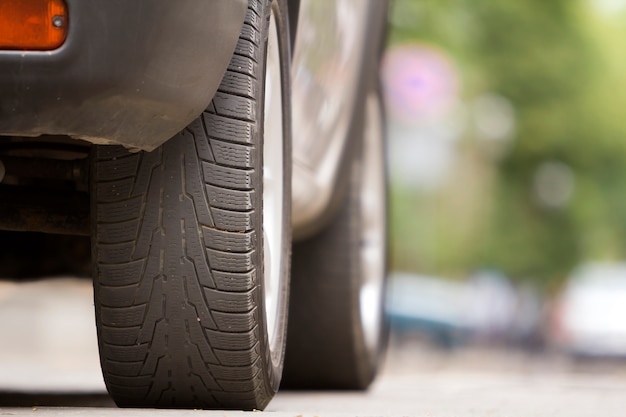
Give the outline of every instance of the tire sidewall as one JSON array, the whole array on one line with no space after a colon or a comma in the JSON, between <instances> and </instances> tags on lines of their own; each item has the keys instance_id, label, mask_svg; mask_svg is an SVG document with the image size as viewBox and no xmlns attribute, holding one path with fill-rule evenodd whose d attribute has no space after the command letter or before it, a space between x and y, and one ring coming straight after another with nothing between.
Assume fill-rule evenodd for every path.
<instances>
[{"instance_id":1,"label":"tire sidewall","mask_svg":"<svg viewBox=\"0 0 626 417\"><path fill-rule=\"evenodd\" d=\"M264 102L266 93L264 89L268 57L267 43L269 32L269 18L273 12L278 34L281 73L283 113L282 123L283 133L283 190L284 190L282 228L281 286L279 296L279 303L274 341L270 341L268 335L267 320L261 320L262 324L261 334L263 347L263 351L268 353L265 356L265 367L268 373L271 393L277 391L281 381L285 351L288 308L291 242L291 181L292 163L290 95L290 49L288 16L286 2L282 0L269 0L265 5L266 14L261 35L264 42L262 64L263 84L263 93L257 101L258 110L260 115L259 156L260 165L258 172L262 174L264 161L263 156L264 137L263 123L265 116ZM258 277L259 284L263 282L262 272L264 263L263 250L257 251ZM259 224L263 224L263 193L259 191L256 195L260 215ZM259 304L261 308L260 315L265 313L265 287L260 284ZM263 236L259 243L260 249L264 247Z\"/></svg>"}]
</instances>

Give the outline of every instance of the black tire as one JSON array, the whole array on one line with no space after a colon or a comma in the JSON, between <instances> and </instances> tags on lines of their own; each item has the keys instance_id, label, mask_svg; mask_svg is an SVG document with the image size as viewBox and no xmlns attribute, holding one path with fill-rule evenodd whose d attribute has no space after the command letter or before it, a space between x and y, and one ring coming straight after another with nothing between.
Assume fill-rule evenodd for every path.
<instances>
[{"instance_id":1,"label":"black tire","mask_svg":"<svg viewBox=\"0 0 626 417\"><path fill-rule=\"evenodd\" d=\"M282 0L250 0L247 17L237 48L219 90L204 114L154 152L131 153L121 147L96 146L92 158L92 201L95 304L101 364L107 388L118 406L134 407L263 409L277 391L282 371L291 240L291 164L288 31L285 4ZM268 329L265 300L265 243L263 188L265 130L265 78L267 58L276 57L282 111L281 132L282 138L282 214L278 223L280 258L275 327ZM279 46L268 51L268 36Z\"/></svg>"},{"instance_id":2,"label":"black tire","mask_svg":"<svg viewBox=\"0 0 626 417\"><path fill-rule=\"evenodd\" d=\"M387 343L388 326L384 316L385 285L387 276L386 257L387 222L386 217L387 186L384 149L383 115L379 90L372 89L367 105L360 115L359 123L364 129L358 136L353 151L348 154L349 181L338 211L330 222L321 232L309 239L294 244L292 263L291 300L289 312L288 341L282 387L292 389L366 389L375 378ZM379 280L371 312L378 326L374 335L361 318L364 301L361 297L367 265L362 252L369 243L380 260L375 279ZM377 193L378 207L374 212L364 206L364 194L370 174L381 184ZM364 212L378 217L381 226L377 233L376 242L366 242ZM370 157L377 158L377 168L365 165ZM374 119L380 121L377 127L364 127ZM378 149L377 154L372 155L372 149Z\"/></svg>"}]
</instances>

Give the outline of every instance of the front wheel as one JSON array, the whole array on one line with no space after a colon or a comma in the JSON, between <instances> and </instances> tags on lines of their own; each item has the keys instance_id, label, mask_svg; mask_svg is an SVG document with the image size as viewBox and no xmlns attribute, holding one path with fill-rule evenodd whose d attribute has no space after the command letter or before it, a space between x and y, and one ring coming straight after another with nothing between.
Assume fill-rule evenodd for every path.
<instances>
[{"instance_id":1,"label":"front wheel","mask_svg":"<svg viewBox=\"0 0 626 417\"><path fill-rule=\"evenodd\" d=\"M118 405L134 407L263 409L278 389L282 370L286 324L290 245L291 163L289 96L289 61L286 11L282 0L250 1L246 21L230 66L211 104L198 119L155 151L133 154L120 147L97 146L92 159L92 204L95 301L101 363L107 388Z\"/></svg>"}]
</instances>

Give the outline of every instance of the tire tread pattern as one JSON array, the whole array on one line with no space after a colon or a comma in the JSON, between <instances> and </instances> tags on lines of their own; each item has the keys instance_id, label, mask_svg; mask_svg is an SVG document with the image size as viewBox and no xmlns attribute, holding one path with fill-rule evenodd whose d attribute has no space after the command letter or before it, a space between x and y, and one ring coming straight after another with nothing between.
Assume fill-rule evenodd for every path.
<instances>
[{"instance_id":1,"label":"tire tread pattern","mask_svg":"<svg viewBox=\"0 0 626 417\"><path fill-rule=\"evenodd\" d=\"M260 181L257 117L261 38L261 9L267 3L252 0L237 49L218 92L203 115L175 137L153 152L132 154L120 147L98 146L93 157L94 223L95 294L102 368L107 386L118 405L176 408L263 408L272 396L264 377L260 344L259 313L256 307L260 295L255 265L259 265L257 228L260 224L260 202L254 186Z\"/></svg>"}]
</instances>

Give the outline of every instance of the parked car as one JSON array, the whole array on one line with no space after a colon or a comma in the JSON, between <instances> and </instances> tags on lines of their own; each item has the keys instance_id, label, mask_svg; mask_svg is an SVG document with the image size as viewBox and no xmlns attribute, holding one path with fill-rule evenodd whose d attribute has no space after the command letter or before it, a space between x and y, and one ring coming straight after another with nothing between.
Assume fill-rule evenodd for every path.
<instances>
[{"instance_id":1,"label":"parked car","mask_svg":"<svg viewBox=\"0 0 626 417\"><path fill-rule=\"evenodd\" d=\"M392 331L404 338L417 335L425 335L439 346L449 348L471 344L504 346L512 343L519 347L530 349L539 349L543 342L542 331L543 303L533 288L528 286L516 287L503 275L494 271L482 270L475 273L464 280L458 281L436 277L396 272L390 278L388 297L386 309L391 322Z\"/></svg>"},{"instance_id":2,"label":"parked car","mask_svg":"<svg viewBox=\"0 0 626 417\"><path fill-rule=\"evenodd\" d=\"M457 282L435 277L405 273L395 273L390 279L387 308L393 332L402 338L417 335L425 335L437 346L447 348L453 348L466 343L473 330L469 327L468 318L468 288L464 282Z\"/></svg>"},{"instance_id":3,"label":"parked car","mask_svg":"<svg viewBox=\"0 0 626 417\"><path fill-rule=\"evenodd\" d=\"M383 143L384 121L377 66L385 35L387 0L135 0L23 0L0 5L0 229L90 236L92 248L95 305L102 370L108 391L119 406L142 407L263 409L279 387L284 364L286 387L366 388L374 378L387 335L383 315L386 233L386 184ZM296 238L291 266L292 234Z\"/></svg>"},{"instance_id":4,"label":"parked car","mask_svg":"<svg viewBox=\"0 0 626 417\"><path fill-rule=\"evenodd\" d=\"M619 358L626 358L626 324L623 319L626 312L626 264L620 263L589 263L575 271L557 300L555 308L552 331L554 344L561 350L576 357Z\"/></svg>"}]
</instances>

